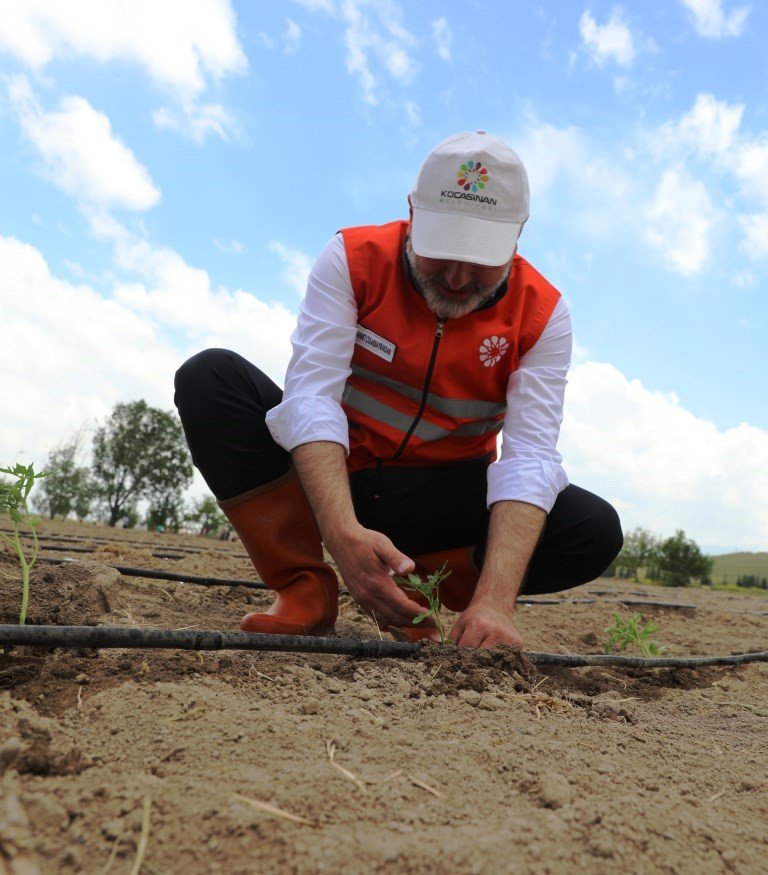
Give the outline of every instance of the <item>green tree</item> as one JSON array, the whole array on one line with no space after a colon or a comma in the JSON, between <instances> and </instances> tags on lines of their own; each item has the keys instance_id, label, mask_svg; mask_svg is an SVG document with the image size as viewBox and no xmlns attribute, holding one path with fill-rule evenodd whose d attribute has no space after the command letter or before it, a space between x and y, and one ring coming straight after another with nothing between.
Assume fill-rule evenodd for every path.
<instances>
[{"instance_id":1,"label":"green tree","mask_svg":"<svg viewBox=\"0 0 768 875\"><path fill-rule=\"evenodd\" d=\"M684 531L678 529L675 535L664 540L659 547L652 561L650 576L669 586L688 586L694 579L709 578L714 564L714 560L703 555L695 541L686 537Z\"/></svg>"},{"instance_id":2,"label":"green tree","mask_svg":"<svg viewBox=\"0 0 768 875\"><path fill-rule=\"evenodd\" d=\"M150 502L145 521L149 530L166 530L178 532L184 517L184 501L181 489L173 490L167 488L157 493L150 491L149 498Z\"/></svg>"},{"instance_id":3,"label":"green tree","mask_svg":"<svg viewBox=\"0 0 768 875\"><path fill-rule=\"evenodd\" d=\"M638 581L638 572L640 568L649 568L660 544L659 539L646 529L638 527L625 534L623 547L615 562L617 568L621 576L627 577L631 575L633 580Z\"/></svg>"},{"instance_id":4,"label":"green tree","mask_svg":"<svg viewBox=\"0 0 768 875\"><path fill-rule=\"evenodd\" d=\"M185 520L200 524L200 536L207 536L218 531L223 528L231 528L229 521L219 507L214 497L209 495L199 498L193 505L192 510L185 515Z\"/></svg>"},{"instance_id":5,"label":"green tree","mask_svg":"<svg viewBox=\"0 0 768 875\"><path fill-rule=\"evenodd\" d=\"M66 518L73 510L81 521L88 515L94 495L92 478L88 468L77 464L77 460L82 441L78 435L71 442L62 444L51 451L44 466L49 475L41 482L41 495L36 496L34 503L35 509L53 519L57 516Z\"/></svg>"},{"instance_id":6,"label":"green tree","mask_svg":"<svg viewBox=\"0 0 768 875\"><path fill-rule=\"evenodd\" d=\"M157 508L169 507L177 495L192 482L193 469L180 423L173 413L149 406L144 400L127 403L118 403L105 424L97 429L93 441L93 474L96 494L108 511L109 525L114 526L138 500L147 499Z\"/></svg>"}]
</instances>

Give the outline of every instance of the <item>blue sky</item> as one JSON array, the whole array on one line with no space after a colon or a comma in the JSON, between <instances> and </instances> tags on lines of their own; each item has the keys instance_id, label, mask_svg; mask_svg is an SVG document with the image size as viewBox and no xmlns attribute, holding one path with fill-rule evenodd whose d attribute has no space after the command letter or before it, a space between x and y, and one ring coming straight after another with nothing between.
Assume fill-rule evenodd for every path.
<instances>
[{"instance_id":1,"label":"blue sky","mask_svg":"<svg viewBox=\"0 0 768 875\"><path fill-rule=\"evenodd\" d=\"M637 2L393 2L389 0L286 0L269 4L210 0L69 0L13 0L0 14L0 303L6 348L1 364L0 461L43 460L52 446L82 430L85 439L116 402L140 398L170 408L173 371L187 355L212 344L233 347L281 380L289 352L289 336L310 263L335 229L401 217L421 160L438 141L461 130L485 129L506 139L524 159L531 182L531 217L521 238L520 251L559 287L571 307L577 344L560 446L570 478L617 503L626 529L641 524L664 536L681 527L709 550L768 549L768 426L765 280L768 261L767 7L724 0L676 0Z\"/></svg>"}]
</instances>

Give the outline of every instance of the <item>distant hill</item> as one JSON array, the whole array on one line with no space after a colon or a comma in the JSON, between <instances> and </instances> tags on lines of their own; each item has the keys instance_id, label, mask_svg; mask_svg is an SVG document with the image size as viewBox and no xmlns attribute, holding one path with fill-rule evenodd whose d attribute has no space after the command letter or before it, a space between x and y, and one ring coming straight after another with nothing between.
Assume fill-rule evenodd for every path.
<instances>
[{"instance_id":1,"label":"distant hill","mask_svg":"<svg viewBox=\"0 0 768 875\"><path fill-rule=\"evenodd\" d=\"M756 575L760 577L768 577L768 552L740 552L713 556L714 564L711 579L715 585L725 582L731 584L736 582L737 578L743 575Z\"/></svg>"}]
</instances>

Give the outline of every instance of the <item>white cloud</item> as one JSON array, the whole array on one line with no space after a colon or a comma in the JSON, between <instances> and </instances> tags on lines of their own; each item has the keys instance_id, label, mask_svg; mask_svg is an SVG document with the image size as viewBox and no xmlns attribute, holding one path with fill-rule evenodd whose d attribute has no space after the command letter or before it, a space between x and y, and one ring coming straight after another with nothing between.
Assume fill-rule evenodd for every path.
<instances>
[{"instance_id":1,"label":"white cloud","mask_svg":"<svg viewBox=\"0 0 768 875\"><path fill-rule=\"evenodd\" d=\"M220 104L203 104L192 102L185 103L178 109L161 108L153 112L152 117L153 121L158 128L172 131L198 143L203 143L209 135L215 134L225 141L240 136L240 126L227 109Z\"/></svg>"},{"instance_id":2,"label":"white cloud","mask_svg":"<svg viewBox=\"0 0 768 875\"><path fill-rule=\"evenodd\" d=\"M301 30L296 22L289 18L287 22L286 30L284 36L284 46L286 54L291 55L295 54L298 50L301 42L302 34Z\"/></svg>"},{"instance_id":3,"label":"white cloud","mask_svg":"<svg viewBox=\"0 0 768 875\"><path fill-rule=\"evenodd\" d=\"M506 138L519 154L527 169L532 194L531 203L532 216L556 218L579 236L593 239L612 237L632 221L626 210L626 202L640 197L635 176L627 162L614 159L607 150L593 142L586 134L576 127L560 128L540 121L531 115L524 133L520 138Z\"/></svg>"},{"instance_id":4,"label":"white cloud","mask_svg":"<svg viewBox=\"0 0 768 875\"><path fill-rule=\"evenodd\" d=\"M212 133L227 139L237 132L231 113L218 103L205 103L201 98L211 81L218 82L225 76L245 73L248 63L237 36L236 19L229 0L163 0L159 3L154 0L66 0L28 0L3 5L3 26L0 30L0 52L9 52L35 71L42 71L51 60L66 60L77 56L103 63L117 61L133 63L142 67L154 82L172 96L179 108L157 110L153 117L158 127L172 130L201 143Z\"/></svg>"},{"instance_id":5,"label":"white cloud","mask_svg":"<svg viewBox=\"0 0 768 875\"><path fill-rule=\"evenodd\" d=\"M239 255L244 253L245 249L242 243L235 239L232 239L228 241L220 241L217 239L213 239L212 242L216 249L225 254Z\"/></svg>"},{"instance_id":6,"label":"white cloud","mask_svg":"<svg viewBox=\"0 0 768 875\"><path fill-rule=\"evenodd\" d=\"M160 192L153 183L147 171L137 160L131 150L113 134L109 118L95 109L83 97L71 96L63 98L58 112L44 112L23 75L8 78L8 92L11 103L17 114L23 131L42 160L45 174L60 189L83 203L105 208L115 207L138 211L149 209L160 200Z\"/></svg>"},{"instance_id":7,"label":"white cloud","mask_svg":"<svg viewBox=\"0 0 768 875\"><path fill-rule=\"evenodd\" d=\"M0 305L5 333L4 354L0 367L0 403L5 412L0 447L3 459L33 458L42 463L45 453L63 437L107 413L117 400L133 400L144 396L150 403L170 407L172 390L168 381L180 357L150 322L120 304L102 298L89 285L74 285L51 275L40 251L13 238L0 237Z\"/></svg>"},{"instance_id":8,"label":"white cloud","mask_svg":"<svg viewBox=\"0 0 768 875\"><path fill-rule=\"evenodd\" d=\"M664 123L655 136L653 145L658 152L675 153L693 152L703 156L716 156L727 157L732 153L742 119L744 108L743 104L730 105L725 101L718 101L712 94L702 93L697 95L694 106L689 112L683 114L679 121Z\"/></svg>"},{"instance_id":9,"label":"white cloud","mask_svg":"<svg viewBox=\"0 0 768 875\"><path fill-rule=\"evenodd\" d=\"M572 481L613 501L618 507L625 530L641 525L666 536L681 528L698 542L725 548L735 545L754 550L764 549L768 539L768 432L743 424L723 432L681 407L675 396L647 390L638 380L629 380L610 364L589 362L575 366L570 376L560 448Z\"/></svg>"},{"instance_id":10,"label":"white cloud","mask_svg":"<svg viewBox=\"0 0 768 875\"><path fill-rule=\"evenodd\" d=\"M768 134L764 134L760 137L753 139L744 139L731 157L734 171L741 183L744 194L761 201L768 207Z\"/></svg>"},{"instance_id":11,"label":"white cloud","mask_svg":"<svg viewBox=\"0 0 768 875\"><path fill-rule=\"evenodd\" d=\"M692 15L695 29L700 36L710 38L719 38L729 36L737 36L741 34L751 7L743 6L734 8L727 16L723 10L722 0L680 0Z\"/></svg>"},{"instance_id":12,"label":"white cloud","mask_svg":"<svg viewBox=\"0 0 768 875\"><path fill-rule=\"evenodd\" d=\"M328 13L333 13L335 9L334 3L330 0L294 0L294 2L313 12L318 11L322 11Z\"/></svg>"},{"instance_id":13,"label":"white cloud","mask_svg":"<svg viewBox=\"0 0 768 875\"><path fill-rule=\"evenodd\" d=\"M731 199L737 223L745 235L741 247L751 259L768 258L768 135L764 132L754 137L742 132L741 126L745 108L743 104L733 104L718 100L712 94L698 94L691 110L683 114L679 120L667 122L650 135L649 148L656 158L675 166L681 166L690 159L698 161L702 174L717 174L730 184L735 178L739 187Z\"/></svg>"},{"instance_id":14,"label":"white cloud","mask_svg":"<svg viewBox=\"0 0 768 875\"><path fill-rule=\"evenodd\" d=\"M307 286L307 280L313 264L313 259L301 250L289 247L278 241L270 241L269 246L270 251L276 253L285 266L281 276L286 284L294 290L298 296L303 297Z\"/></svg>"},{"instance_id":15,"label":"white cloud","mask_svg":"<svg viewBox=\"0 0 768 875\"><path fill-rule=\"evenodd\" d=\"M0 458L5 462L17 459L43 461L47 452L65 436L107 415L116 402L143 398L153 405L171 409L174 371L191 354L211 346L232 348L253 361L274 379L281 380L290 354L289 338L296 316L280 304L268 304L242 290L213 289L207 272L190 266L172 249L153 247L115 223L109 228L115 248L118 279L112 281L105 296L87 284L74 284L52 275L40 251L14 238L0 236L0 309L6 334L0 370L0 404L5 412L0 437Z\"/></svg>"},{"instance_id":16,"label":"white cloud","mask_svg":"<svg viewBox=\"0 0 768 875\"><path fill-rule=\"evenodd\" d=\"M645 210L645 237L661 254L670 269L684 276L691 276L702 269L709 255L710 235L716 218L714 209L705 186L702 182L689 179L683 171L667 170L662 176L651 202Z\"/></svg>"},{"instance_id":17,"label":"white cloud","mask_svg":"<svg viewBox=\"0 0 768 875\"><path fill-rule=\"evenodd\" d=\"M421 111L419 106L414 100L408 100L404 102L404 107L409 128L413 128L418 127L421 123Z\"/></svg>"},{"instance_id":18,"label":"white cloud","mask_svg":"<svg viewBox=\"0 0 768 875\"><path fill-rule=\"evenodd\" d=\"M451 51L453 38L451 30L446 19L442 17L432 22L432 32L436 47L437 52L440 58L446 62L451 62Z\"/></svg>"},{"instance_id":19,"label":"white cloud","mask_svg":"<svg viewBox=\"0 0 768 875\"><path fill-rule=\"evenodd\" d=\"M417 73L417 65L410 52L416 44L416 38L401 25L402 9L392 0L341 0L337 5L321 0L294 0L312 11L322 11L339 19L345 27L343 39L346 50L346 67L349 74L357 78L361 87L364 101L373 107L380 102L379 67L400 85L407 86Z\"/></svg>"},{"instance_id":20,"label":"white cloud","mask_svg":"<svg viewBox=\"0 0 768 875\"><path fill-rule=\"evenodd\" d=\"M205 90L207 79L218 80L226 75L243 73L247 67L247 60L237 37L235 14L228 0L163 0L159 3L154 0L74 0L34 0L34 2L12 2L3 4L3 26L0 30L0 51L5 50L35 70L41 69L53 59L66 59L74 55L87 57L100 62L119 60L139 64L160 85L190 99Z\"/></svg>"},{"instance_id":21,"label":"white cloud","mask_svg":"<svg viewBox=\"0 0 768 875\"><path fill-rule=\"evenodd\" d=\"M759 259L768 257L768 213L742 215L738 218L745 235L742 248L752 258Z\"/></svg>"},{"instance_id":22,"label":"white cloud","mask_svg":"<svg viewBox=\"0 0 768 875\"><path fill-rule=\"evenodd\" d=\"M612 10L611 15L607 23L599 26L589 10L585 10L579 22L579 29L584 46L590 57L597 65L602 67L607 61L613 61L622 66L630 66L634 60L636 53L635 41L632 32L629 27L623 20L621 7L617 7Z\"/></svg>"},{"instance_id":23,"label":"white cloud","mask_svg":"<svg viewBox=\"0 0 768 875\"><path fill-rule=\"evenodd\" d=\"M730 281L730 284L739 288L743 288L745 289L754 287L757 281L755 275L750 271L741 271L733 276Z\"/></svg>"}]
</instances>

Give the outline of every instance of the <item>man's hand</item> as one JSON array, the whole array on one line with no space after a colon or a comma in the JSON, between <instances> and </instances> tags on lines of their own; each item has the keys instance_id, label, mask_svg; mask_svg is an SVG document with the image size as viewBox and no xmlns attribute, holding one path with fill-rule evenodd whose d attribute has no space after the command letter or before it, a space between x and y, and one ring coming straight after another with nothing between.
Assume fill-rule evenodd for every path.
<instances>
[{"instance_id":1,"label":"man's hand","mask_svg":"<svg viewBox=\"0 0 768 875\"><path fill-rule=\"evenodd\" d=\"M389 538L378 532L363 527L358 524L352 532L346 531L344 536L326 545L333 556L350 593L359 604L373 614L381 627L397 626L411 626L414 617L424 611L423 607L410 599L392 580L392 574L407 574L414 570L415 563L396 548Z\"/></svg>"},{"instance_id":2,"label":"man's hand","mask_svg":"<svg viewBox=\"0 0 768 875\"><path fill-rule=\"evenodd\" d=\"M491 604L479 602L470 604L450 631L449 638L459 646L479 648L492 648L499 644L506 644L521 650L524 648L524 641L509 615L499 610Z\"/></svg>"},{"instance_id":3,"label":"man's hand","mask_svg":"<svg viewBox=\"0 0 768 875\"><path fill-rule=\"evenodd\" d=\"M415 563L396 548L389 538L378 532L364 528L356 519L351 498L343 447L336 443L320 441L297 446L292 452L292 457L326 546L336 562L350 592L357 602L373 614L381 627L412 625L412 619L424 610L400 590L392 580L392 574L406 574L414 570Z\"/></svg>"}]
</instances>

